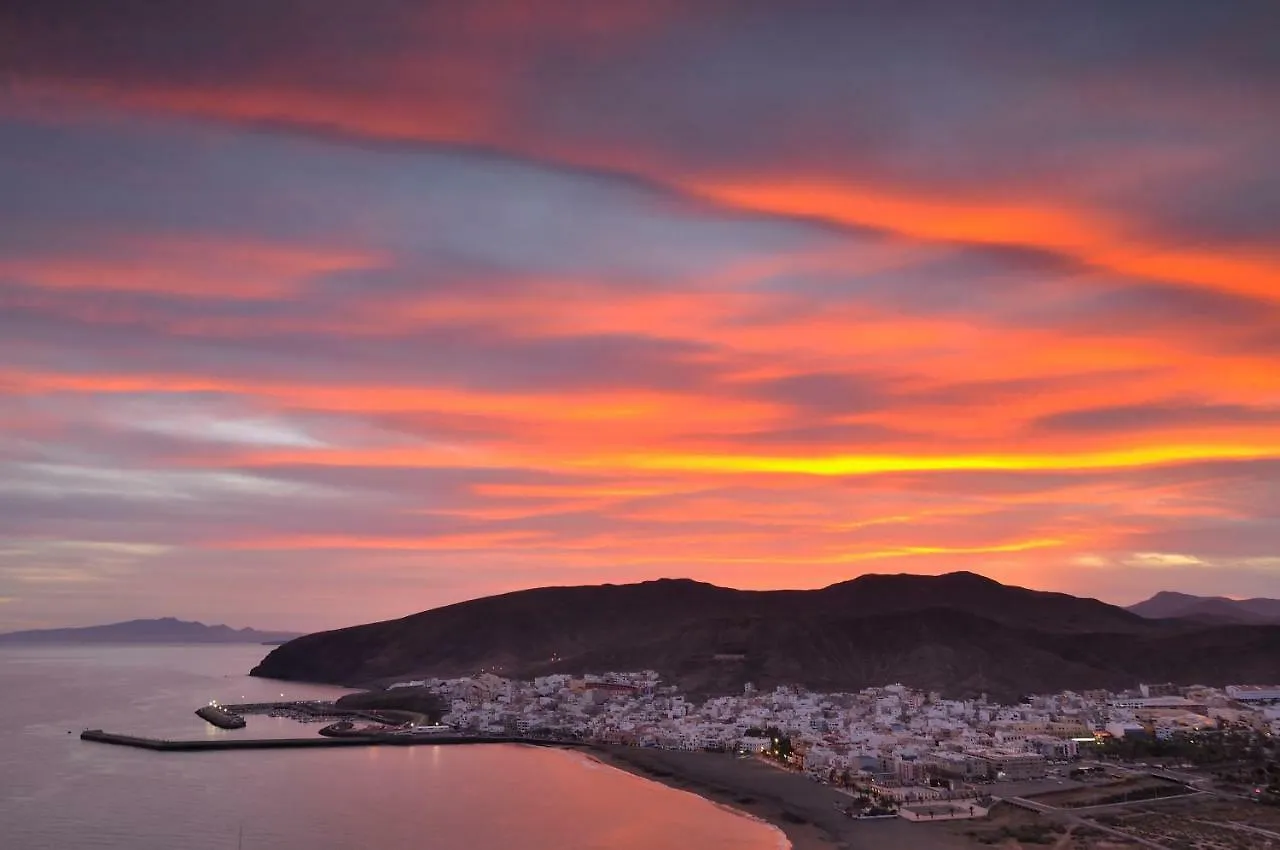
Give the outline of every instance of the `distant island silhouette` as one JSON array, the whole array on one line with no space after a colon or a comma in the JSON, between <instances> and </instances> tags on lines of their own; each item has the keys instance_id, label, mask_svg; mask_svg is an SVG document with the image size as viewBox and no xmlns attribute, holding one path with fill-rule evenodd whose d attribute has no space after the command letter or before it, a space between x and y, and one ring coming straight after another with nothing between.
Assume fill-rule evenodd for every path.
<instances>
[{"instance_id":1,"label":"distant island silhouette","mask_svg":"<svg viewBox=\"0 0 1280 850\"><path fill-rule=\"evenodd\" d=\"M96 626L18 631L0 634L0 645L127 643L133 644L190 643L244 643L277 644L299 637L297 633L274 631L262 631L250 628L234 629L223 624L209 625L200 622L180 620L172 617L154 619L139 619Z\"/></svg>"}]
</instances>

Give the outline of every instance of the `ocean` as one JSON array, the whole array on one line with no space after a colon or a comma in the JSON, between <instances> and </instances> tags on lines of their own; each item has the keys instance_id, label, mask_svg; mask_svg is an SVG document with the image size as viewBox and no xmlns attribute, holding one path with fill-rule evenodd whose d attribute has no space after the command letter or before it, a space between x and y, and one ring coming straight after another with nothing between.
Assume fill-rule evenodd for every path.
<instances>
[{"instance_id":1,"label":"ocean","mask_svg":"<svg viewBox=\"0 0 1280 850\"><path fill-rule=\"evenodd\" d=\"M249 678L246 673L268 649L258 645L5 648L0 651L0 849L5 850L360 850L464 850L777 850L787 844L778 830L705 801L599 763L578 752L511 745L161 753L83 742L77 736L86 727L167 738L311 735L318 727L282 718L251 717L246 730L218 731L192 713L213 698L222 702L333 698L344 690Z\"/></svg>"}]
</instances>

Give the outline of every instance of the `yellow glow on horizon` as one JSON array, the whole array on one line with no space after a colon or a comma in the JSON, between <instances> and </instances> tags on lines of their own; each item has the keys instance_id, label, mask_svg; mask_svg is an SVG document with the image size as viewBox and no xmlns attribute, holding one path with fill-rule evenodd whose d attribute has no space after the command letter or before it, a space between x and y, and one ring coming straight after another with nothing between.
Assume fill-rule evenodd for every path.
<instances>
[{"instance_id":1,"label":"yellow glow on horizon","mask_svg":"<svg viewBox=\"0 0 1280 850\"><path fill-rule=\"evenodd\" d=\"M879 550L802 557L770 556L752 557L730 556L680 557L682 563L808 565L835 565L904 557L934 555L968 555L1013 553L1059 547L1069 544L1065 539L1045 538L998 544L964 547L928 546L908 546ZM630 564L650 563L668 559L627 559L621 563Z\"/></svg>"},{"instance_id":2,"label":"yellow glow on horizon","mask_svg":"<svg viewBox=\"0 0 1280 850\"><path fill-rule=\"evenodd\" d=\"M1193 446L1149 446L1092 452L1049 454L982 454L937 456L915 455L845 455L806 457L798 456L661 454L628 456L623 465L647 470L787 474L826 476L848 476L908 472L983 471L1059 471L1117 469L1211 460L1242 460L1280 457L1280 446L1197 445ZM607 466L611 461L603 460L586 464L593 466Z\"/></svg>"}]
</instances>

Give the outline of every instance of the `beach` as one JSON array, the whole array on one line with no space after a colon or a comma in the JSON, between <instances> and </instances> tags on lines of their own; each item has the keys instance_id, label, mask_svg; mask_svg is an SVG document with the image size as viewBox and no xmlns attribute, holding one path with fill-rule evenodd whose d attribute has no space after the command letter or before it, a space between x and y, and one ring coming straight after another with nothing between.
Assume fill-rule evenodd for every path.
<instances>
[{"instance_id":1,"label":"beach","mask_svg":"<svg viewBox=\"0 0 1280 850\"><path fill-rule=\"evenodd\" d=\"M781 829L796 850L869 850L887 847L909 847L913 850L958 850L972 846L966 839L937 824L915 824L900 819L864 820L850 818L835 808L847 806L851 798L835 788L813 781L799 774L769 765L758 759L724 754L601 745L591 753L602 762L674 788L689 791L707 799L769 823Z\"/></svg>"}]
</instances>

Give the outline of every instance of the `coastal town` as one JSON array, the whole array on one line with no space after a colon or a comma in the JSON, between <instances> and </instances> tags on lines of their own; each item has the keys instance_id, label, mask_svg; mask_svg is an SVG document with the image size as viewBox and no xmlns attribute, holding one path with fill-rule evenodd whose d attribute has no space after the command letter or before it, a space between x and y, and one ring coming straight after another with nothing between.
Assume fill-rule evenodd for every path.
<instances>
[{"instance_id":1,"label":"coastal town","mask_svg":"<svg viewBox=\"0 0 1280 850\"><path fill-rule=\"evenodd\" d=\"M872 776L887 787L915 785L936 776L979 781L1044 777L1052 768L1080 757L1082 749L1112 741L1135 740L1166 741L1224 728L1248 729L1280 737L1280 686L1181 687L1170 684L1146 685L1120 693L1099 690L1034 696L1017 705L1003 705L983 697L959 700L894 684L848 693L820 693L785 685L763 692L748 684L740 695L712 697L698 703L663 684L655 671L576 676L562 674L521 681L486 673L471 677L406 681L392 684L387 690L420 689L440 697L448 707L442 722L452 729L477 733L576 737L597 742L669 749L774 752L786 740L785 761L816 776L852 773Z\"/></svg>"},{"instance_id":2,"label":"coastal town","mask_svg":"<svg viewBox=\"0 0 1280 850\"><path fill-rule=\"evenodd\" d=\"M985 817L995 800L1013 801L1033 815L1057 810L1092 809L1178 797L1209 797L1216 793L1239 802L1280 804L1280 771L1275 745L1280 739L1280 686L1232 685L1223 688L1146 683L1125 691L1094 690L1029 696L1015 704L1002 704L984 696L958 700L896 684L845 693L822 693L786 685L763 691L747 684L740 694L696 700L663 683L654 670L577 676L562 674L521 681L487 673L452 679L431 678L392 683L387 692L434 694L446 710L438 728L461 734L576 740L641 749L721 752L795 772L848 794L848 817L898 816L911 820L961 820Z\"/></svg>"}]
</instances>

